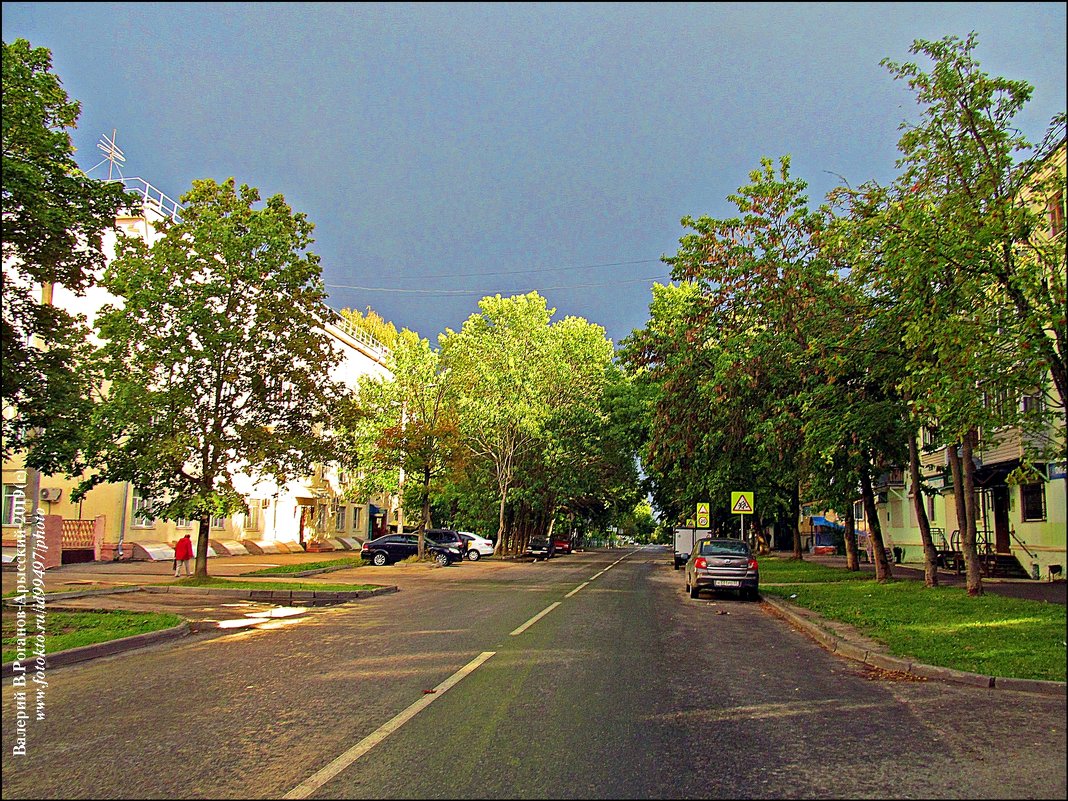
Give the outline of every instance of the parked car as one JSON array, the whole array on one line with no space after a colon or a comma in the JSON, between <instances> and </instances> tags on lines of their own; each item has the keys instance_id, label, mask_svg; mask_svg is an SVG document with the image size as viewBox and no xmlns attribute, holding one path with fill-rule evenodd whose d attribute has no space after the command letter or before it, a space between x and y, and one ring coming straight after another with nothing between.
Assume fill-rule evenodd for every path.
<instances>
[{"instance_id":1,"label":"parked car","mask_svg":"<svg viewBox=\"0 0 1068 801\"><path fill-rule=\"evenodd\" d=\"M569 554L573 552L573 543L570 534L556 534L553 538L554 548L555 552L561 554Z\"/></svg>"},{"instance_id":2,"label":"parked car","mask_svg":"<svg viewBox=\"0 0 1068 801\"><path fill-rule=\"evenodd\" d=\"M426 529L425 534L426 540L440 546L454 549L458 554L461 560L468 546L458 531L447 529Z\"/></svg>"},{"instance_id":3,"label":"parked car","mask_svg":"<svg viewBox=\"0 0 1068 801\"><path fill-rule=\"evenodd\" d=\"M704 538L696 542L685 566L686 576L686 588L691 598L698 598L701 590L735 590L744 598L753 599L757 597L759 586L758 564L746 542L737 539L719 538Z\"/></svg>"},{"instance_id":4,"label":"parked car","mask_svg":"<svg viewBox=\"0 0 1068 801\"><path fill-rule=\"evenodd\" d=\"M526 549L526 554L534 557L535 561L539 559L550 559L555 553L555 546L552 538L544 535L534 535L531 538Z\"/></svg>"},{"instance_id":5,"label":"parked car","mask_svg":"<svg viewBox=\"0 0 1068 801\"><path fill-rule=\"evenodd\" d=\"M485 556L491 556L494 552L494 543L490 540L479 536L470 532L460 531L458 533L464 541L466 547L465 556L469 561L476 561Z\"/></svg>"},{"instance_id":6,"label":"parked car","mask_svg":"<svg viewBox=\"0 0 1068 801\"><path fill-rule=\"evenodd\" d=\"M402 560L418 553L418 535L411 533L389 534L362 543L361 557L377 566L382 566ZM463 552L454 545L437 543L428 536L424 543L426 552L430 553L438 564L445 566L461 560Z\"/></svg>"}]
</instances>

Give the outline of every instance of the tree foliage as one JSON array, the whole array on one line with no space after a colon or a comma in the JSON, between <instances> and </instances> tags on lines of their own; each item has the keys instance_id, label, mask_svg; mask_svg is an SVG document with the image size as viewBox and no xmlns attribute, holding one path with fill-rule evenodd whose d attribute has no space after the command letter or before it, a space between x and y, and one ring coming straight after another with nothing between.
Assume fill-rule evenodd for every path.
<instances>
[{"instance_id":1,"label":"tree foliage","mask_svg":"<svg viewBox=\"0 0 1068 801\"><path fill-rule=\"evenodd\" d=\"M2 157L2 227L3 293L2 341L3 456L32 445L27 463L52 472L68 457L66 446L74 422L85 412L90 390L79 365L84 356L87 330L82 320L48 302L52 285L61 285L78 294L87 289L103 265L102 234L113 227L117 211L130 200L119 184L91 180L76 166L69 130L75 128L81 105L69 98L51 67L51 53L45 48L33 48L24 38L3 44ZM44 440L42 430L51 430Z\"/></svg>"},{"instance_id":2,"label":"tree foliage","mask_svg":"<svg viewBox=\"0 0 1068 801\"><path fill-rule=\"evenodd\" d=\"M104 392L86 431L86 457L94 472L78 489L79 494L104 481L130 481L150 501L148 512L161 517L198 519L197 574L205 576L209 517L239 511L244 505L234 481L238 474L269 478L280 484L309 471L311 464L329 456L328 435L345 393L343 387L327 377L339 358L322 326L324 292L318 257L309 251L312 226L302 214L293 212L278 194L257 210L258 191L230 180L220 185L211 180L196 181L184 197L181 220L159 224L162 236L150 246L140 239L121 239L117 258L107 267L102 284L119 302L102 310L96 326L103 342L95 361Z\"/></svg>"}]
</instances>

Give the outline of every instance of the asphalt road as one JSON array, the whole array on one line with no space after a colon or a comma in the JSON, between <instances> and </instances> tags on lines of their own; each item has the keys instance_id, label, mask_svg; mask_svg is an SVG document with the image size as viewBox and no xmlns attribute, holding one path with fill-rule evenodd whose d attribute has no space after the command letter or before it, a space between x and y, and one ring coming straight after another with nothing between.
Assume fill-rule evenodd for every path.
<instances>
[{"instance_id":1,"label":"asphalt road","mask_svg":"<svg viewBox=\"0 0 1068 801\"><path fill-rule=\"evenodd\" d=\"M757 604L722 598L689 599L664 550L581 552L534 565L482 562L423 572L424 579L399 582L400 592L317 613L279 627L190 640L50 672L44 721L30 723L26 756L13 756L15 710L10 682L4 682L3 798L321 797L330 798L1065 798L1066 788L1065 699L917 681L895 681L829 653Z\"/></svg>"}]
</instances>

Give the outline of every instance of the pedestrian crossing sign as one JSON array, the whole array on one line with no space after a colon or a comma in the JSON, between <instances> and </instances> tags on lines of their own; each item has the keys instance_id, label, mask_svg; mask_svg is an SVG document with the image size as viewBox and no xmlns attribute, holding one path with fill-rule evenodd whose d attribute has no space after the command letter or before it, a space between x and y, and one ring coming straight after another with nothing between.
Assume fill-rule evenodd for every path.
<instances>
[{"instance_id":1,"label":"pedestrian crossing sign","mask_svg":"<svg viewBox=\"0 0 1068 801\"><path fill-rule=\"evenodd\" d=\"M753 514L754 510L754 492L731 492L731 510L732 514Z\"/></svg>"}]
</instances>

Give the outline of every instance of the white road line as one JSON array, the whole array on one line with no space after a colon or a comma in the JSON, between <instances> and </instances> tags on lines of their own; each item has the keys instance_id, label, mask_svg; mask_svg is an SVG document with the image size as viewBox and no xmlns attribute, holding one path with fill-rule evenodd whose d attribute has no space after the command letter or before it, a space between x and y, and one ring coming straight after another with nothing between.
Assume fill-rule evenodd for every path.
<instances>
[{"instance_id":1,"label":"white road line","mask_svg":"<svg viewBox=\"0 0 1068 801\"><path fill-rule=\"evenodd\" d=\"M510 633L510 636L516 636L522 633L540 619L561 604L559 602L555 602Z\"/></svg>"},{"instance_id":2,"label":"white road line","mask_svg":"<svg viewBox=\"0 0 1068 801\"><path fill-rule=\"evenodd\" d=\"M583 583L570 592L563 597L570 598L591 582L588 581Z\"/></svg>"},{"instance_id":3,"label":"white road line","mask_svg":"<svg viewBox=\"0 0 1068 801\"><path fill-rule=\"evenodd\" d=\"M455 673L435 687L433 693L428 693L348 750L283 796L286 800L306 798L384 740L448 690L488 660L496 652L484 652Z\"/></svg>"}]
</instances>

